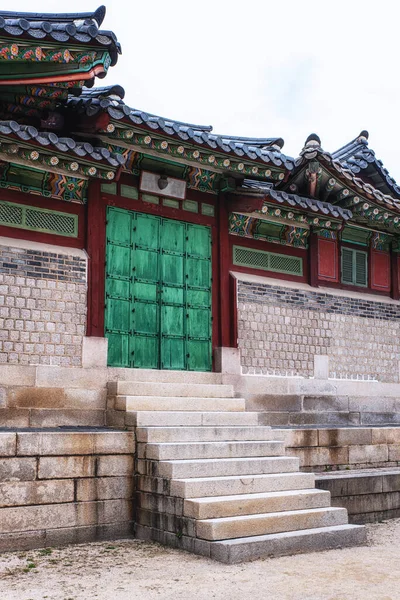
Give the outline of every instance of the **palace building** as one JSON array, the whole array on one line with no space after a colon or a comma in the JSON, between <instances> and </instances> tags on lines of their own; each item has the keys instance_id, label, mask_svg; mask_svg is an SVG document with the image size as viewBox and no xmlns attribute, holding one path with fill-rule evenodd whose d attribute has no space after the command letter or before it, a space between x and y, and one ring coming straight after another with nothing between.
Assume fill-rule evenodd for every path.
<instances>
[{"instance_id":1,"label":"palace building","mask_svg":"<svg viewBox=\"0 0 400 600\"><path fill-rule=\"evenodd\" d=\"M297 157L286 156L281 137L249 138L214 133L212 127L181 122L132 108L121 86L102 87L98 85L122 54L115 33L102 29L105 7L93 13L76 14L25 14L0 11L0 381L0 426L7 428L113 427L122 431L140 428L140 411L196 414L179 385L190 387L189 394L207 416L223 400L233 401L230 411L238 415L236 425L250 423L249 411L262 411L258 426L373 425L399 423L396 400L400 358L400 188L375 155L366 130L334 152L327 152L317 134L310 134ZM147 480L139 490L139 515L135 518L142 536L169 543L178 530L165 522L162 509L149 508L150 481L155 471L145 465ZM183 539L226 540L203 519L194 534L185 520ZM352 527L330 513L324 522L321 511L314 527ZM333 463L344 468L369 462L347 456ZM179 424L165 417L156 422L145 416L142 426ZM162 455L148 452L138 462L162 461ZM245 398L247 411L233 408L239 393ZM367 407L369 395L391 402ZM186 475L177 468L167 475L184 481ZM353 529L348 542L352 545L362 529ZM139 430L138 445L152 441ZM332 462L304 463L311 470ZM203 383L210 395L203 399L198 387ZM88 494L84 501L112 500ZM228 396L220 398L214 388L218 384ZM400 464L386 455L379 463ZM208 424L217 428L223 421L213 419ZM148 399L159 393L154 409ZM194 551L213 553L199 544ZM155 478L166 478L166 466ZM314 511L326 510L316 503Z\"/></svg>"}]
</instances>

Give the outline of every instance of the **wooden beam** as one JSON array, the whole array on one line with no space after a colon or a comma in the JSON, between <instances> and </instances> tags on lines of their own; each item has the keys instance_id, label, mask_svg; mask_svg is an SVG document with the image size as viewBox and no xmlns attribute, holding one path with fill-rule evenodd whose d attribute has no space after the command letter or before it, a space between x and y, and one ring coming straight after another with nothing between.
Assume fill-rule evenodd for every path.
<instances>
[{"instance_id":1,"label":"wooden beam","mask_svg":"<svg viewBox=\"0 0 400 600\"><path fill-rule=\"evenodd\" d=\"M229 214L228 203L225 195L221 194L219 200L219 256L220 278L220 339L222 347L231 347L231 322L232 306L231 289L229 277L229 272L231 263L229 237Z\"/></svg>"},{"instance_id":2,"label":"wooden beam","mask_svg":"<svg viewBox=\"0 0 400 600\"><path fill-rule=\"evenodd\" d=\"M87 237L86 246L88 254L88 299L87 336L104 337L104 317L105 295L105 256L106 234L106 203L102 200L100 184L100 180L93 180L89 182L88 194L87 223Z\"/></svg>"}]
</instances>

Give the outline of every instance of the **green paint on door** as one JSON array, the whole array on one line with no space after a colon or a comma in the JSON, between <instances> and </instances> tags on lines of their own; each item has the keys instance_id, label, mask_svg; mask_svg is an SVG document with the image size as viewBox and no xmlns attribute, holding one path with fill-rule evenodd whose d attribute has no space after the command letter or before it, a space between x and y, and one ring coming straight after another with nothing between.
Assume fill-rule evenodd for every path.
<instances>
[{"instance_id":1,"label":"green paint on door","mask_svg":"<svg viewBox=\"0 0 400 600\"><path fill-rule=\"evenodd\" d=\"M109 344L108 361L109 366L202 371L211 371L211 230L206 227L109 207L107 214L106 291L105 332Z\"/></svg>"}]
</instances>

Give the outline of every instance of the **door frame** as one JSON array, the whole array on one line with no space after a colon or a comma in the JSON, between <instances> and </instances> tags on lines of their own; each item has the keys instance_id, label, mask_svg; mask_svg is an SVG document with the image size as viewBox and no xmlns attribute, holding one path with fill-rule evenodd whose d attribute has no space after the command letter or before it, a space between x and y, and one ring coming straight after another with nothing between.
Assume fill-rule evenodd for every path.
<instances>
[{"instance_id":1,"label":"door frame","mask_svg":"<svg viewBox=\"0 0 400 600\"><path fill-rule=\"evenodd\" d=\"M89 258L88 263L88 299L87 336L104 337L105 333L104 327L105 305L106 213L107 205L127 210L210 227L211 233L212 250L211 254L212 264L212 367L214 371L214 349L220 345L220 290L219 281L220 277L219 256L219 231L217 213L217 197L190 189L186 198L200 202L212 203L215 207L215 217L208 216L145 202L107 193L101 191L100 181L90 181L88 193L86 246Z\"/></svg>"}]
</instances>

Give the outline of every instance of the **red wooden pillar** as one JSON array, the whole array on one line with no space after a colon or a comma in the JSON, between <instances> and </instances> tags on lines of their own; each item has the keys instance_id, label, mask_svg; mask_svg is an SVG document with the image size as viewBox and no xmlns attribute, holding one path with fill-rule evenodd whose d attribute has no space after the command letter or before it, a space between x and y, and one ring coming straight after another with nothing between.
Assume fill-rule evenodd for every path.
<instances>
[{"instance_id":1,"label":"red wooden pillar","mask_svg":"<svg viewBox=\"0 0 400 600\"><path fill-rule=\"evenodd\" d=\"M220 291L219 295L220 299L220 343L222 347L231 347L231 330L232 299L230 292L229 270L231 265L231 261L229 243L229 213L226 198L224 194L220 194L219 201L219 263Z\"/></svg>"},{"instance_id":2,"label":"red wooden pillar","mask_svg":"<svg viewBox=\"0 0 400 600\"><path fill-rule=\"evenodd\" d=\"M314 287L318 287L318 234L312 231L309 237L309 248L308 252L309 258L309 282L310 286Z\"/></svg>"},{"instance_id":3,"label":"red wooden pillar","mask_svg":"<svg viewBox=\"0 0 400 600\"><path fill-rule=\"evenodd\" d=\"M104 337L104 317L105 295L105 257L106 235L106 206L101 197L101 181L92 179L89 183L88 196L87 219L87 241L86 245L88 256L88 305L87 328L87 336L100 337Z\"/></svg>"},{"instance_id":4,"label":"red wooden pillar","mask_svg":"<svg viewBox=\"0 0 400 600\"><path fill-rule=\"evenodd\" d=\"M391 255L391 294L392 298L396 300L400 300L400 256L399 252L397 248L392 248L390 255Z\"/></svg>"}]
</instances>

